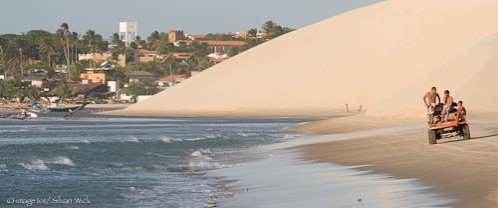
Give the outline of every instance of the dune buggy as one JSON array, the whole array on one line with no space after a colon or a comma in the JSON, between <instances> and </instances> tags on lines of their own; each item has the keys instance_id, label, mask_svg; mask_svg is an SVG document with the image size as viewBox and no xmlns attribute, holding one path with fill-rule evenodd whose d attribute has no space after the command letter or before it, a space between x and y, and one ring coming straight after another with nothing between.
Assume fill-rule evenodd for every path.
<instances>
[{"instance_id":1,"label":"dune buggy","mask_svg":"<svg viewBox=\"0 0 498 208\"><path fill-rule=\"evenodd\" d=\"M428 134L429 140L429 144L437 144L437 140L445 138L456 137L463 137L464 140L467 140L471 138L470 131L466 118L457 118L453 109L450 112L450 117L447 121L443 121L442 118L443 105L441 103L435 106L433 123L429 125Z\"/></svg>"}]
</instances>

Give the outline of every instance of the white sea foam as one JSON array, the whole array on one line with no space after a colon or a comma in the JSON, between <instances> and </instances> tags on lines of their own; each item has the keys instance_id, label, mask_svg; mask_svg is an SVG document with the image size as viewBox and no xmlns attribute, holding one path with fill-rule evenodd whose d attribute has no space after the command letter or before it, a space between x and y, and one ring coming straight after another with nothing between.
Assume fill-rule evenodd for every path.
<instances>
[{"instance_id":1,"label":"white sea foam","mask_svg":"<svg viewBox=\"0 0 498 208\"><path fill-rule=\"evenodd\" d=\"M131 136L129 140L127 140L128 142L139 143L140 142L138 138L134 136Z\"/></svg>"},{"instance_id":2,"label":"white sea foam","mask_svg":"<svg viewBox=\"0 0 498 208\"><path fill-rule=\"evenodd\" d=\"M282 139L285 141L294 139L295 138L299 136L295 134L287 134L285 135L284 135Z\"/></svg>"},{"instance_id":3,"label":"white sea foam","mask_svg":"<svg viewBox=\"0 0 498 208\"><path fill-rule=\"evenodd\" d=\"M207 139L207 137L202 137L186 138L173 138L167 137L163 137L160 139L164 142L170 143L173 142L185 142L198 141Z\"/></svg>"},{"instance_id":4,"label":"white sea foam","mask_svg":"<svg viewBox=\"0 0 498 208\"><path fill-rule=\"evenodd\" d=\"M181 156L173 155L165 155L157 153L147 152L144 154L148 155L152 155L165 158L179 157Z\"/></svg>"},{"instance_id":5,"label":"white sea foam","mask_svg":"<svg viewBox=\"0 0 498 208\"><path fill-rule=\"evenodd\" d=\"M90 141L86 139L85 139L80 142L85 143L87 144L91 142Z\"/></svg>"},{"instance_id":6,"label":"white sea foam","mask_svg":"<svg viewBox=\"0 0 498 208\"><path fill-rule=\"evenodd\" d=\"M0 172L4 172L8 171L7 166L6 164L0 164Z\"/></svg>"},{"instance_id":7,"label":"white sea foam","mask_svg":"<svg viewBox=\"0 0 498 208\"><path fill-rule=\"evenodd\" d=\"M192 153L191 156L196 157L202 157L202 153L200 151L196 151Z\"/></svg>"},{"instance_id":8,"label":"white sea foam","mask_svg":"<svg viewBox=\"0 0 498 208\"><path fill-rule=\"evenodd\" d=\"M209 134L211 135L206 135L205 138L212 139L220 137L222 135L214 134Z\"/></svg>"},{"instance_id":9,"label":"white sea foam","mask_svg":"<svg viewBox=\"0 0 498 208\"><path fill-rule=\"evenodd\" d=\"M67 149L74 150L79 150L79 146L73 145L69 145L67 148Z\"/></svg>"},{"instance_id":10,"label":"white sea foam","mask_svg":"<svg viewBox=\"0 0 498 208\"><path fill-rule=\"evenodd\" d=\"M182 169L187 169L193 171L199 171L216 169L228 167L231 167L231 165L223 164L215 161L214 162L212 157L209 156L216 154L214 153L209 149L200 149L191 153L191 157L189 161L187 166L183 166Z\"/></svg>"},{"instance_id":11,"label":"white sea foam","mask_svg":"<svg viewBox=\"0 0 498 208\"><path fill-rule=\"evenodd\" d=\"M209 149L200 149L196 151L194 151L191 155L191 156L196 157L206 157L207 154L212 154L212 151Z\"/></svg>"},{"instance_id":12,"label":"white sea foam","mask_svg":"<svg viewBox=\"0 0 498 208\"><path fill-rule=\"evenodd\" d=\"M189 166L191 169L192 170L196 171L207 170L218 169L227 167L231 167L228 165L222 164L217 162L207 161L199 160L201 161L190 161Z\"/></svg>"},{"instance_id":13,"label":"white sea foam","mask_svg":"<svg viewBox=\"0 0 498 208\"><path fill-rule=\"evenodd\" d=\"M48 164L55 164L71 166L75 166L74 162L69 158L64 156L60 156L53 158L47 161Z\"/></svg>"},{"instance_id":14,"label":"white sea foam","mask_svg":"<svg viewBox=\"0 0 498 208\"><path fill-rule=\"evenodd\" d=\"M256 136L258 134L254 133L242 132L240 132L236 134L237 136L246 137Z\"/></svg>"},{"instance_id":15,"label":"white sea foam","mask_svg":"<svg viewBox=\"0 0 498 208\"><path fill-rule=\"evenodd\" d=\"M22 167L28 170L35 171L41 170L40 171L46 170L50 170L49 169L46 165L44 161L39 159L34 159L36 160L33 160L29 163L19 163Z\"/></svg>"},{"instance_id":16,"label":"white sea foam","mask_svg":"<svg viewBox=\"0 0 498 208\"><path fill-rule=\"evenodd\" d=\"M181 141L198 141L203 140L208 138L205 137L196 137L194 138L190 138L184 139Z\"/></svg>"},{"instance_id":17,"label":"white sea foam","mask_svg":"<svg viewBox=\"0 0 498 208\"><path fill-rule=\"evenodd\" d=\"M123 167L124 164L122 163L115 162L110 164L113 166L118 167Z\"/></svg>"},{"instance_id":18,"label":"white sea foam","mask_svg":"<svg viewBox=\"0 0 498 208\"><path fill-rule=\"evenodd\" d=\"M26 132L30 130L27 129L3 129L5 130L0 130L0 133L13 133L22 132Z\"/></svg>"},{"instance_id":19,"label":"white sea foam","mask_svg":"<svg viewBox=\"0 0 498 208\"><path fill-rule=\"evenodd\" d=\"M168 143L171 143L174 139L171 138L166 136L163 136L161 139L161 141Z\"/></svg>"}]
</instances>

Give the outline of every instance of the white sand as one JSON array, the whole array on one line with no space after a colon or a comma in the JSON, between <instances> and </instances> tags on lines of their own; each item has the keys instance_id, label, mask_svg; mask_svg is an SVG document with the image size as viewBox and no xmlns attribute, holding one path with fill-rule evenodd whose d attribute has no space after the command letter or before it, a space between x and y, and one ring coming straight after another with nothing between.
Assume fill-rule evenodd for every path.
<instances>
[{"instance_id":1,"label":"white sand","mask_svg":"<svg viewBox=\"0 0 498 208\"><path fill-rule=\"evenodd\" d=\"M211 68L192 78L141 103L133 105L115 114L160 116L177 115L329 115L344 111L347 102L352 110L361 105L372 114L389 115L420 116L423 110L422 96L433 85L454 91L459 99L464 99L473 112L495 111L498 106L498 96L487 94L498 85L495 81L498 65L498 39L494 36L498 31L498 0L439 0L431 1L409 0L383 1L382 2L346 13L298 30L259 46Z\"/></svg>"}]
</instances>

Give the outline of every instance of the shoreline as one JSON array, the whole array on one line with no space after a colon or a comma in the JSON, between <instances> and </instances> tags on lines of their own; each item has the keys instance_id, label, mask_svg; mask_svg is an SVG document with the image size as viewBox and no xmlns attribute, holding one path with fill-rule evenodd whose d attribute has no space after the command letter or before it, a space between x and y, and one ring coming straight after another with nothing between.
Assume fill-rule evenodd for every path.
<instances>
[{"instance_id":1,"label":"shoreline","mask_svg":"<svg viewBox=\"0 0 498 208\"><path fill-rule=\"evenodd\" d=\"M357 166L346 166L334 164L327 162L319 162L303 159L304 151L297 149L280 149L271 151L270 155L266 158L239 166L222 169L210 170L207 175L214 177L220 177L230 182L221 184L230 197L218 201L217 206L222 207L297 207L386 207L424 207L445 207L454 200L436 192L432 191L430 187L415 179L399 179L388 174L374 173L367 170L359 170Z\"/></svg>"},{"instance_id":2,"label":"shoreline","mask_svg":"<svg viewBox=\"0 0 498 208\"><path fill-rule=\"evenodd\" d=\"M107 111L121 110L131 105L132 104L89 104L84 108L93 111L98 111L102 112ZM28 104L14 103L12 104L0 104L0 113L18 113L20 108L26 107L27 105Z\"/></svg>"},{"instance_id":3,"label":"shoreline","mask_svg":"<svg viewBox=\"0 0 498 208\"><path fill-rule=\"evenodd\" d=\"M473 138L467 141L460 141L460 138L441 139L440 144L432 145L428 144L425 128L418 128L400 131L374 135L365 135L338 141L328 140L323 140L313 144L306 144L295 147L305 152L303 159L311 161L330 163L348 166L370 166L357 168L361 171L371 171L375 173L388 174L401 179L415 178L432 187L435 192L444 194L458 200L451 204L454 207L497 207L498 200L498 175L494 174L498 171L498 128L498 117L485 117L473 118L470 125ZM331 123L338 124L331 120L314 122L294 128L302 131L307 129L322 130L317 133L327 133L330 135L320 135L325 138L334 138L333 130L323 131L330 127ZM363 130L345 125L346 131L337 131L336 136L359 133ZM383 126L367 125L364 130L378 129L382 131ZM414 125L411 120L399 126ZM345 118L339 118L336 120L342 122ZM376 123L373 119L371 123Z\"/></svg>"}]
</instances>

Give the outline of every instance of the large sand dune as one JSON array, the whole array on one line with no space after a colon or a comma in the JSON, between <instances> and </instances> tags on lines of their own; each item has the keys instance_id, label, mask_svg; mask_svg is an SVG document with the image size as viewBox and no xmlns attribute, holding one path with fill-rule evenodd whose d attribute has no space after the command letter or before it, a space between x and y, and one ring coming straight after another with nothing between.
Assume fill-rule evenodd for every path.
<instances>
[{"instance_id":1,"label":"large sand dune","mask_svg":"<svg viewBox=\"0 0 498 208\"><path fill-rule=\"evenodd\" d=\"M117 114L140 115L326 115L343 111L347 102L352 109L362 105L370 114L395 115L420 115L423 110L422 95L433 85L455 91L458 98L464 99L472 111L494 111L498 105L498 97L490 94L498 85L494 80L498 71L498 36L494 36L498 31L498 0L439 0L431 1L409 0L383 1L382 2L346 13L298 30L259 46L211 68L196 76L141 103L133 105Z\"/></svg>"}]
</instances>

